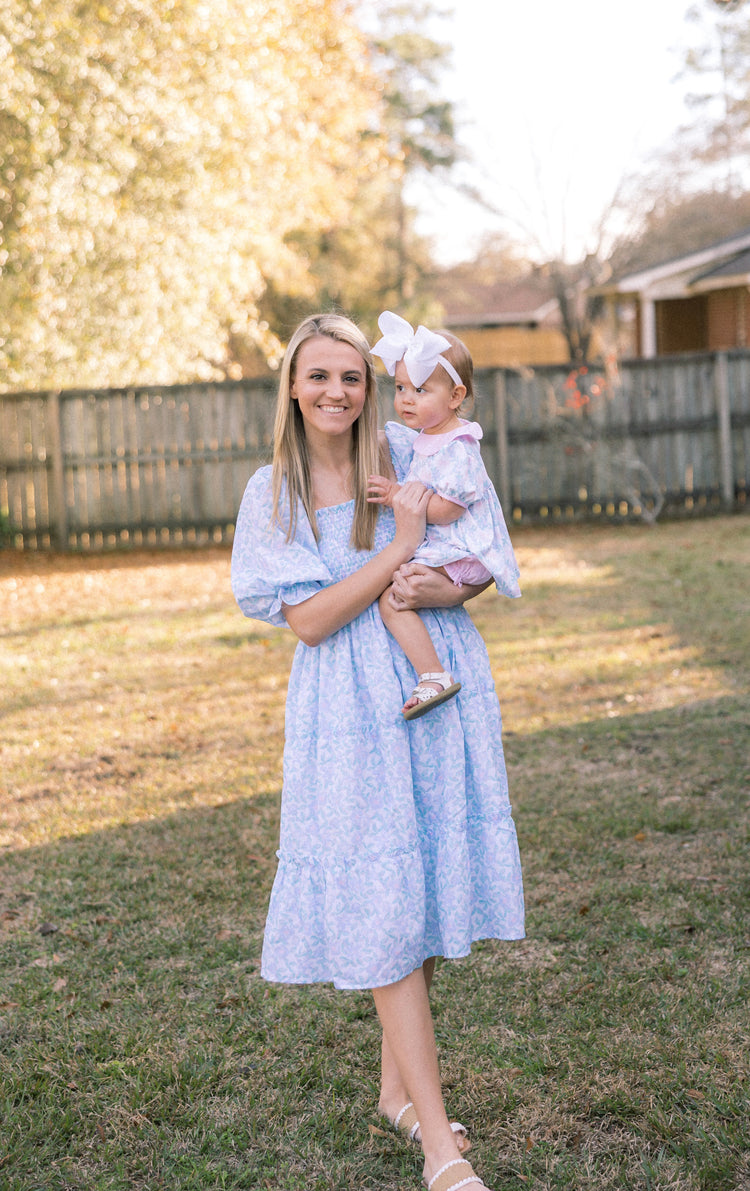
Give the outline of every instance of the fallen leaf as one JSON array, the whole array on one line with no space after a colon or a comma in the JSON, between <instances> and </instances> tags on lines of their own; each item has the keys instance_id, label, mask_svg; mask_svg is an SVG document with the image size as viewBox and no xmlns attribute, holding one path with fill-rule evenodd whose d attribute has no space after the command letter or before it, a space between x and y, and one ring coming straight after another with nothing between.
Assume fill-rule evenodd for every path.
<instances>
[{"instance_id":1,"label":"fallen leaf","mask_svg":"<svg viewBox=\"0 0 750 1191\"><path fill-rule=\"evenodd\" d=\"M635 834L633 838L635 842L644 842L647 837L645 832L641 831Z\"/></svg>"},{"instance_id":2,"label":"fallen leaf","mask_svg":"<svg viewBox=\"0 0 750 1191\"><path fill-rule=\"evenodd\" d=\"M53 992L59 992L63 990L67 985L67 979L64 977L60 977L54 982L53 987Z\"/></svg>"},{"instance_id":3,"label":"fallen leaf","mask_svg":"<svg viewBox=\"0 0 750 1191\"><path fill-rule=\"evenodd\" d=\"M49 922L44 922L39 926L38 931L42 936L48 936L57 933L59 927Z\"/></svg>"},{"instance_id":4,"label":"fallen leaf","mask_svg":"<svg viewBox=\"0 0 750 1191\"><path fill-rule=\"evenodd\" d=\"M373 1136L381 1137L386 1138L390 1136L389 1133L372 1124L368 1125L369 1133Z\"/></svg>"},{"instance_id":5,"label":"fallen leaf","mask_svg":"<svg viewBox=\"0 0 750 1191\"><path fill-rule=\"evenodd\" d=\"M588 914L590 908L588 904L584 902L579 908L578 912L580 916L584 916Z\"/></svg>"}]
</instances>

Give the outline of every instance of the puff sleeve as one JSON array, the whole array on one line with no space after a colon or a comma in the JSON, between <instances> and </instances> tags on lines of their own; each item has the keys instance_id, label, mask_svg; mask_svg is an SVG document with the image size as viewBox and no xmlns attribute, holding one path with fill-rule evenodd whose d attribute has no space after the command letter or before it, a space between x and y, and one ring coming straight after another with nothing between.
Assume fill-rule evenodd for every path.
<instances>
[{"instance_id":1,"label":"puff sleeve","mask_svg":"<svg viewBox=\"0 0 750 1191\"><path fill-rule=\"evenodd\" d=\"M231 583L233 594L244 615L273 625L287 627L281 604L294 605L302 602L332 583L332 577L322 560L306 515L300 510L294 540L287 542L284 528L273 521L272 512L271 467L267 466L259 469L248 482L239 511L235 531L231 564Z\"/></svg>"},{"instance_id":2,"label":"puff sleeve","mask_svg":"<svg viewBox=\"0 0 750 1191\"><path fill-rule=\"evenodd\" d=\"M417 436L417 432L399 423L388 421L385 425L384 430L389 447L398 482L404 483L412 461L413 443Z\"/></svg>"},{"instance_id":3,"label":"puff sleeve","mask_svg":"<svg viewBox=\"0 0 750 1191\"><path fill-rule=\"evenodd\" d=\"M414 468L417 476L435 490L444 499L467 508L483 496L486 484L486 473L477 442L471 437L457 437L443 448L437 456L425 456Z\"/></svg>"}]
</instances>

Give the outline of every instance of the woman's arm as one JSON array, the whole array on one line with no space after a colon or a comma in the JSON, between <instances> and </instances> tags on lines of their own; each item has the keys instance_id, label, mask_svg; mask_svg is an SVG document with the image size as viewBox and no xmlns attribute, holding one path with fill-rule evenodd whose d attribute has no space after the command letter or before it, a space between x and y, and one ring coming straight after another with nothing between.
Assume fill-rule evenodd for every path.
<instances>
[{"instance_id":1,"label":"woman's arm","mask_svg":"<svg viewBox=\"0 0 750 1191\"><path fill-rule=\"evenodd\" d=\"M402 610L409 609L451 607L458 606L479 594L491 585L492 579L480 585L464 584L459 587L446 575L437 570L415 562L408 562L400 567L394 576L389 601L393 607Z\"/></svg>"},{"instance_id":2,"label":"woman's arm","mask_svg":"<svg viewBox=\"0 0 750 1191\"><path fill-rule=\"evenodd\" d=\"M394 574L414 553L424 536L426 511L430 493L421 483L413 482L401 486L393 501L393 509L396 522L396 532L392 541L359 569L344 579L321 590L307 600L295 605L282 605L283 612L288 624L300 639L309 646L316 646L360 614L376 600L390 583Z\"/></svg>"}]
</instances>

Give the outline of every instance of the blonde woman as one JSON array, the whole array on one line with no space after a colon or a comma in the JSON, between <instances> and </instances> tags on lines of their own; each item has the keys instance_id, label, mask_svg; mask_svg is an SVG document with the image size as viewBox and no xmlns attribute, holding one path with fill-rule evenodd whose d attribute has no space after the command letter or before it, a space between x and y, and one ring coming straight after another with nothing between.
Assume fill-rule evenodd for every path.
<instances>
[{"instance_id":1,"label":"blonde woman","mask_svg":"<svg viewBox=\"0 0 750 1191\"><path fill-rule=\"evenodd\" d=\"M469 1148L463 1127L445 1115L428 993L436 956L465 957L477 938L523 938L523 901L520 865L502 754L500 714L484 645L461 604L481 587L456 587L445 575L414 564L401 573L424 537L429 492L420 483L402 483L389 509L367 502L368 477L380 473L402 481L409 461L404 445L378 436L375 374L367 342L353 323L339 316L321 315L304 320L288 345L279 386L272 467L262 467L250 480L239 512L232 561L232 588L244 614L293 629L298 638L287 697L280 849L263 944L262 975L268 980L289 983L333 982L339 988L371 990L382 1027L380 1112L423 1146L425 1179L431 1191L476 1191L484 1186L462 1154ZM412 726L392 710L404 702L412 682L410 665L382 622L377 599L392 581L400 599L421 610L433 639L467 677L459 696Z\"/></svg>"}]
</instances>

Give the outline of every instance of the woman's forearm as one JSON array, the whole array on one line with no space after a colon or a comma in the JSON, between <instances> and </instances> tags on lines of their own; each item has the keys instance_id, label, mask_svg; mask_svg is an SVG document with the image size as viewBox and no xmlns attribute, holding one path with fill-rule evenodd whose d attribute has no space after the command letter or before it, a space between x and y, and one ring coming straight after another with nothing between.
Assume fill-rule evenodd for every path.
<instances>
[{"instance_id":1,"label":"woman's forearm","mask_svg":"<svg viewBox=\"0 0 750 1191\"><path fill-rule=\"evenodd\" d=\"M358 616L378 598L390 583L395 572L411 555L412 549L405 555L404 548L394 540L359 569L344 579L323 589L308 599L296 605L283 605L283 612L289 626L304 643L310 646L316 646Z\"/></svg>"}]
</instances>

